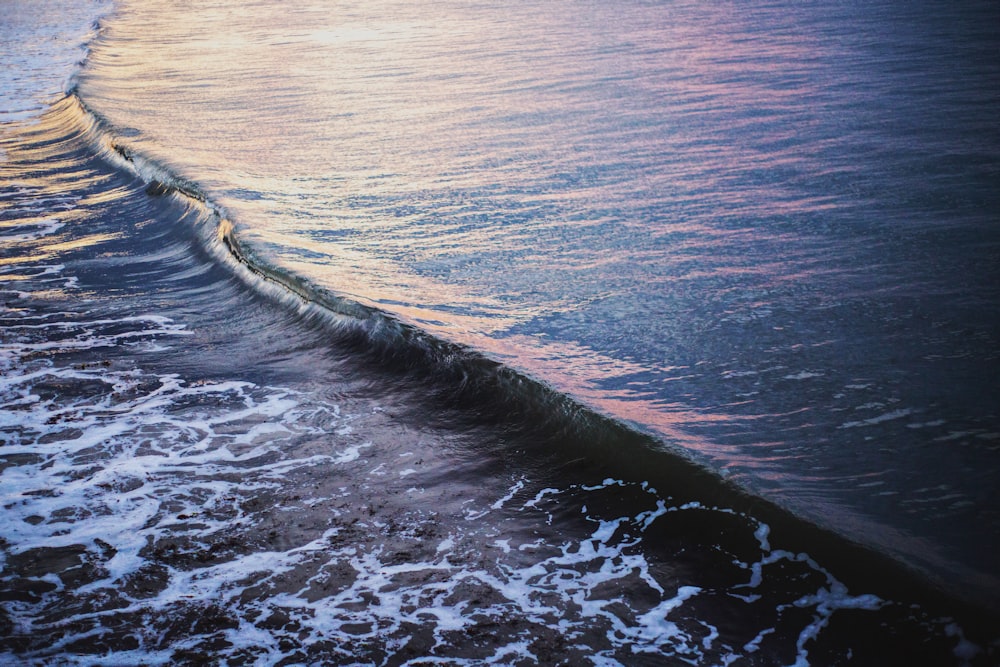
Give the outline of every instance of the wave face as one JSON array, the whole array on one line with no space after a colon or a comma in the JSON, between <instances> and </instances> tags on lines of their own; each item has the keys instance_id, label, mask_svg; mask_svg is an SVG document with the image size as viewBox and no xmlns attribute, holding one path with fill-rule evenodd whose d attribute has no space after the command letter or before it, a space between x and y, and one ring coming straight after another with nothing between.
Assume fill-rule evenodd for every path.
<instances>
[{"instance_id":1,"label":"wave face","mask_svg":"<svg viewBox=\"0 0 1000 667\"><path fill-rule=\"evenodd\" d=\"M351 6L122 3L95 40L77 92L52 100L52 81L64 82L101 3L35 20L26 8L2 26L6 44L44 32L59 48L24 52L0 130L0 498L0 662L50 664L663 664L992 664L998 645L995 619L945 594L995 607L995 567L982 552L995 541L995 416L987 404L995 365L993 193L982 184L996 164L992 128L965 108L970 85L991 79L994 64L976 58L981 39L944 49L956 35L975 36L974 6L927 27L917 15L853 17L799 9L762 7L753 17L684 5L451 7ZM865 95L926 75L901 58L917 36L936 40L922 63L971 63L939 88L895 88L894 104L937 101L893 130L878 123L878 107L841 100L816 71L854 82L869 65L832 67L833 56L877 52L894 76L873 76ZM883 192L917 160L943 201ZM853 33L857 20L902 23L878 45ZM952 125L931 157L922 130L947 110ZM945 271L960 255L964 273Z\"/></svg>"},{"instance_id":2,"label":"wave face","mask_svg":"<svg viewBox=\"0 0 1000 667\"><path fill-rule=\"evenodd\" d=\"M642 462L640 474L608 455L579 458L592 444L534 423L446 405L435 396L435 383L359 354L319 308L269 293L258 275L225 258L216 215L199 201L152 186L119 166L98 121L69 95L28 126L4 128L0 169L0 402L0 499L0 664L600 664L828 664L851 656L869 665L932 658L940 665L992 658L991 631L953 602L943 601L856 553L804 538L787 522L766 523L743 504L710 503L727 495L707 478L655 488L646 478L671 479L672 456ZM615 451L643 454L626 437Z\"/></svg>"},{"instance_id":3,"label":"wave face","mask_svg":"<svg viewBox=\"0 0 1000 667\"><path fill-rule=\"evenodd\" d=\"M894 556L954 587L1000 593L996 560L1000 519L996 378L1000 376L997 312L1000 244L997 109L996 8L989 3L965 3L941 12L794 3L707 7L700 3L436 3L433 9L394 2L324 5L301 1L276 7L225 2L165 4L126 1L96 46L80 92L138 150L204 187L237 220L239 238L258 261L514 367L603 414L655 435L661 443L800 516Z\"/></svg>"}]
</instances>

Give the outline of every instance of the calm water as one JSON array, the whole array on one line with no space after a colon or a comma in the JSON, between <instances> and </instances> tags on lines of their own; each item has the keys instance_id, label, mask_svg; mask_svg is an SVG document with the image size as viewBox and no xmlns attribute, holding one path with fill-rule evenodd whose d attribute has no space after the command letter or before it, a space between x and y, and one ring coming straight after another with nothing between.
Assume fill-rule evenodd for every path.
<instances>
[{"instance_id":1,"label":"calm water","mask_svg":"<svg viewBox=\"0 0 1000 667\"><path fill-rule=\"evenodd\" d=\"M997 593L995 554L1000 533L997 315L1000 242L997 9L988 3L902 7L818 3L535 3L338 4L283 5L126 3L98 44L81 92L135 146L193 180L229 211L261 262L280 266L333 292L379 308L445 339L480 349L605 413L660 436L664 445L817 522L931 570L958 570Z\"/></svg>"},{"instance_id":2,"label":"calm water","mask_svg":"<svg viewBox=\"0 0 1000 667\"><path fill-rule=\"evenodd\" d=\"M999 10L991 2L894 4L626 2L263 3L121 1L103 21L73 95L60 100L103 3L4 4L4 72L6 290L25 303L5 315L7 433L5 582L17 604L4 614L8 651L45 659L46 649L26 637L74 624L54 650L103 653L100 637L128 636L126 657L158 662L219 652L233 659L404 662L431 655L460 661L633 663L665 657L700 664L836 663L882 664L928 642L957 662L995 657L996 637L976 633L932 588L996 611L1000 592L1000 424L996 395L1000 367ZM155 615L188 619L209 610L205 628L181 631ZM122 519L143 539L110 539L101 532ZM42 490L85 479L59 499ZM187 193L158 198L150 180ZM290 529L282 513L305 518ZM871 641L887 625L893 638Z\"/></svg>"}]
</instances>

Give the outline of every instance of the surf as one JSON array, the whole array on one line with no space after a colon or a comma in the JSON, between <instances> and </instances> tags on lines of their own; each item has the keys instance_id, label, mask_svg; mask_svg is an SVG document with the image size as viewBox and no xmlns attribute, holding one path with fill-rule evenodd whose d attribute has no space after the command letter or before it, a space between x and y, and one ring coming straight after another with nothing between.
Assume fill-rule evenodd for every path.
<instances>
[{"instance_id":1,"label":"surf","mask_svg":"<svg viewBox=\"0 0 1000 667\"><path fill-rule=\"evenodd\" d=\"M890 599L915 586L931 597L954 595L950 582L816 524L719 476L717 472L676 450L665 448L662 439L594 410L538 380L472 349L438 338L383 311L352 300L264 262L240 238L240 226L224 208L212 202L202 188L132 148L98 113L91 111L74 90L54 108L55 123L66 137L82 140L103 160L140 180L146 196L174 200L178 207L195 211L188 229L207 253L239 277L248 288L280 304L305 326L321 329L330 346L351 351L391 377L433 397L434 403L474 415L477 422L500 425L532 441L536 455L562 462L558 466L602 471L612 479L653 485L703 507L728 509L770 525L788 540L790 553L808 552L825 561L852 563L839 574Z\"/></svg>"},{"instance_id":2,"label":"surf","mask_svg":"<svg viewBox=\"0 0 1000 667\"><path fill-rule=\"evenodd\" d=\"M857 629L838 626L852 610L899 628L901 637L921 636L939 609L962 617L961 627L933 621L936 648L960 662L980 651L962 633L990 637L975 606L955 599L950 584L842 537L741 488L640 431L474 349L440 339L386 311L355 301L264 260L241 236L241 225L202 186L148 155L74 92L58 102L32 133L15 133L7 152L19 160L14 183L36 177L71 192L66 203L87 226L69 229L57 214L33 236L21 230L7 239L13 268L22 273L23 302L3 323L24 338L8 349L16 371L3 386L20 410L8 423L11 511L24 527L4 555L8 582L29 597L16 606L17 647L4 649L35 658L102 650L103 619L115 619L114 638L128 637L121 656L159 663L202 656L385 659L437 654L458 661L555 659L567 626L583 648L623 662L639 652L691 661L800 660L839 651ZM31 560L77 564L87 577L64 576L63 589L39 584ZM173 621L147 621L167 611L181 622L202 618L180 647L167 647L156 637L179 630ZM81 284L91 291L89 307L119 309L116 318L66 314ZM139 317L132 311L153 285L174 306ZM114 530L115 513L100 519L117 495L136 512L121 516L142 540ZM261 344L277 354L237 373L232 360ZM64 619L42 620L40 608L69 598L75 610ZM103 267L126 267L128 290L97 279ZM74 504L88 512L61 537L51 533ZM81 630L46 648L41 642L72 620ZM372 386L356 396L339 373L344 370ZM100 608L100 597L121 587L118 611ZM765 619L727 628L720 618L762 614ZM71 494L53 498L44 491L74 477ZM99 215L102 200L120 208L120 223ZM71 176L93 170L77 196ZM530 623L528 639L516 624L502 621L512 616ZM91 454L105 460L105 473L91 467ZM833 650L814 643L815 636L831 637ZM903 642L876 649L897 656ZM386 406L368 402L366 391L385 398ZM214 337L197 333L217 319ZM29 249L52 246L47 260ZM175 492L155 480L174 479ZM270 585L278 594L254 597ZM284 517L305 517L293 528Z\"/></svg>"}]
</instances>

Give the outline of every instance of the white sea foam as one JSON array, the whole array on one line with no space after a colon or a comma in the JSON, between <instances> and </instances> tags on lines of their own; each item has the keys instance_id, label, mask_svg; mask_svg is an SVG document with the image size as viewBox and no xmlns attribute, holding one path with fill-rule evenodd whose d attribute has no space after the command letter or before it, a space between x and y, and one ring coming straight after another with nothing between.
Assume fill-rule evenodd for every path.
<instances>
[{"instance_id":1,"label":"white sea foam","mask_svg":"<svg viewBox=\"0 0 1000 667\"><path fill-rule=\"evenodd\" d=\"M473 659L449 654L481 625L519 617L567 636L593 665L628 664L621 656L651 653L691 664L729 664L758 650L774 628L768 624L742 646L729 646L709 618L692 622L682 610L706 591L702 586L663 583L643 551L641 535L666 516L679 512L733 513L692 502L673 506L649 488L609 478L599 484L540 489L521 502L515 500L530 480L520 477L496 500L467 508L479 521L457 523L418 557L399 562L387 544L363 538L344 541L345 525L330 527L304 542L281 550L255 549L192 568L168 566L161 586L151 595L124 595L122 606L81 610L65 619L83 630L68 633L47 650L68 647L117 617L169 618L190 609L225 608L234 625L219 631L229 645L219 656L253 655L257 662L276 662L324 646L341 660L355 659L352 647L378 640L390 653L402 649L415 629L429 633L439 655L413 658L403 664L503 664L512 659L540 660L537 647L525 639L505 635ZM236 382L189 384L177 376L128 371L60 369L46 363L19 382L8 382L3 389L10 394L47 378L101 382L104 394L77 397L59 405L39 400L25 403L17 424L4 426L15 446L4 453L37 456L37 462L10 466L2 472L3 500L11 518L3 532L8 559L37 550L83 545L104 574L74 588L50 574L36 579L57 585L45 598L101 596L130 582L150 564L149 545L184 538L191 558L219 535L236 530L254 531L256 519L242 504L266 492L280 493L290 475L314 466L335 467L356 462L361 449L378 449L371 440L332 449L330 454L297 458L281 454L300 436L313 432L315 422L336 426L336 411L289 390ZM649 496L649 507L633 516L594 516L582 506L589 532L557 543L493 538L495 559L465 555L508 516L536 515L548 525L553 508L569 500L631 488ZM798 664L806 664L809 645L838 609L876 610L882 601L870 595L854 596L807 555L769 549L767 524L747 522L760 546L760 559L750 565L749 590L766 587L768 566L784 561L800 563L823 575L826 586L784 604L814 609L813 619L799 631ZM106 662L168 664L174 655L158 644L156 623L139 632L144 646L111 656ZM15 603L10 609L19 632L48 632L52 627L38 617L35 603ZM412 550L421 548L415 532L430 523L416 515L398 530ZM171 647L195 649L204 638L196 633ZM639 583L653 603L637 603L635 581ZM370 526L389 534L391 523L373 520ZM589 633L594 628L606 628L600 646ZM760 597L748 595L734 602L749 605ZM351 489L340 486L340 497L350 501ZM116 392L129 397L114 404L109 397ZM464 590L478 591L473 605ZM66 435L66 423L78 430Z\"/></svg>"},{"instance_id":2,"label":"white sea foam","mask_svg":"<svg viewBox=\"0 0 1000 667\"><path fill-rule=\"evenodd\" d=\"M515 497L515 496L524 486L524 479L517 481L510 489L507 495L495 502L490 508L495 510L500 509L505 504Z\"/></svg>"},{"instance_id":3,"label":"white sea foam","mask_svg":"<svg viewBox=\"0 0 1000 667\"><path fill-rule=\"evenodd\" d=\"M189 384L177 375L151 375L138 370L60 367L47 358L16 367L25 350L51 349L42 341L25 341L5 347L9 373L0 384L5 403L17 407L17 416L4 419L5 455L37 458L3 470L3 500L9 519L3 535L8 544L6 559L43 550L83 547L104 574L71 589L51 573L36 579L57 585L48 596L98 597L125 585L149 564L148 545L180 537L191 541L191 557L198 556L198 544L232 530L252 529L254 519L241 508L240 500L280 488L290 472L318 465L336 466L355 462L371 442L354 443L329 454L287 459L279 454L321 411L321 405L304 405L294 392L233 381ZM448 645L448 636L484 618L501 618L514 611L545 623L556 622L565 603L581 605L580 623L597 616L618 628L613 643L651 652L687 639L667 617L695 591L685 588L637 618L638 625L625 624L591 593L604 583L638 572L652 589L663 594L642 555L624 553L636 540L616 542L617 529L632 519L597 520L590 538L563 544L554 552L536 543L541 559L522 566L503 565L495 571L453 561L465 538L452 534L438 543L435 558L392 565L381 548L361 545L330 549L341 529L333 527L309 542L283 551L254 551L194 569L168 568L163 587L152 597L126 598L126 606L73 614L74 624L95 629L68 634L48 648L57 651L96 632L103 619L118 615L164 613L195 604L220 604L234 610L248 586L268 586L315 558L332 568L345 563L356 573L350 586L336 594L314 600L307 587L259 600L237 617L238 626L224 633L235 649L252 647L260 655L282 655L276 636L250 622L252 609L268 616L290 612L309 629L305 643L339 638L345 644L398 631L407 623L432 627L437 644ZM63 341L59 348L97 349L131 336L146 339L182 334L185 330L162 318L153 316L106 320L52 320L24 325L23 332L40 335L48 330L89 332ZM470 582L490 589L498 596L492 604L474 610L455 592ZM20 632L44 631L30 603L14 603L11 613ZM522 639L497 647L485 662L533 655ZM52 399L42 399L35 389L49 380L87 388ZM127 651L116 658L162 664L169 660L169 652L151 647L144 651ZM527 484L522 477L478 516L505 510ZM557 500L561 490L549 487L516 510L543 512L537 505ZM610 479L584 490L597 491L624 483ZM426 584L402 583L416 573L430 578ZM322 416L325 427L339 411L331 407ZM114 324L118 329L101 337L100 328ZM649 512L640 519L644 527L653 519ZM503 553L513 553L508 540Z\"/></svg>"},{"instance_id":4,"label":"white sea foam","mask_svg":"<svg viewBox=\"0 0 1000 667\"><path fill-rule=\"evenodd\" d=\"M372 446L371 442L367 442L356 445L348 446L338 453L333 460L336 463L347 463L355 461L359 459L361 455L361 451ZM345 435L349 433L350 431L341 430L338 434Z\"/></svg>"}]
</instances>

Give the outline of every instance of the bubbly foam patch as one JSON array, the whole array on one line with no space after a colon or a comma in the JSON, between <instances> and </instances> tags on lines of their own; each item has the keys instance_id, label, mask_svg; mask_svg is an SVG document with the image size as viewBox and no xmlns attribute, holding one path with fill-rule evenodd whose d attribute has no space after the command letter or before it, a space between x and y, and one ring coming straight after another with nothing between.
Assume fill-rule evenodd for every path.
<instances>
[{"instance_id":1,"label":"bubbly foam patch","mask_svg":"<svg viewBox=\"0 0 1000 667\"><path fill-rule=\"evenodd\" d=\"M379 504L400 491L390 485L401 476L430 480L414 466L415 451L398 452L338 406L290 389L235 381L188 381L177 375L92 364L61 365L59 353L115 347L125 340L159 340L185 335L185 329L157 315L104 321L62 311L43 316L26 314L2 352L2 466L0 493L5 515L0 552L3 588L13 593L3 620L12 639L3 655L90 664L95 653L111 664L165 664L206 658L263 664L317 660L457 665L546 663L565 655L581 664L618 665L645 654L689 664L729 664L767 649L768 640L798 629L793 665L809 664L809 648L839 610L877 610L885 603L873 595L854 595L807 554L771 549L769 526L728 509L674 502L647 485L612 479L563 487L537 486L522 474L491 496L468 498L459 514L444 517L433 500L410 494L395 504ZM738 554L721 549L730 584L720 587L671 571L670 553L646 545L650 535L681 514L732 518L754 548ZM734 634L722 624L733 613L756 621L753 631ZM645 508L627 515L613 511L623 494ZM775 605L775 594L793 579L812 579L814 584L795 586ZM976 648L954 631L966 655Z\"/></svg>"},{"instance_id":2,"label":"bubbly foam patch","mask_svg":"<svg viewBox=\"0 0 1000 667\"><path fill-rule=\"evenodd\" d=\"M785 604L814 611L799 635L799 663L808 656L808 645L838 608L876 609L880 601L870 596L853 597L809 556L769 550L768 527L731 512L691 503L673 505L648 487L609 478L597 484L536 488L522 475L492 498L473 498L461 517L442 517L432 504L412 500L380 513L374 499L393 493L371 464L386 443L360 439L338 407L291 390L239 382L189 382L178 376L96 367L61 367L55 360L17 356L38 349L36 340L4 345L5 375L0 391L8 410L2 424L3 586L15 594L4 619L23 658L59 657L86 665L95 652L115 663L167 664L197 657L264 664L322 659L378 664L391 657L402 664L506 664L550 661L557 655L575 656L581 664L616 665L642 654L669 656L687 664L728 663L757 650L774 627L764 627L737 644L693 602L721 592L675 581L644 547L645 535L672 514L697 513L734 515L758 544L757 561L725 560L740 576L732 591L766 589L768 567L787 560L821 575L822 586ZM157 338L181 333L159 318L130 318L117 323L136 326L135 335ZM648 498L647 509L620 517L602 508L624 493ZM392 453L378 466L417 476L411 457ZM31 323L33 334L73 331L67 320ZM79 321L95 349L104 346L96 321ZM552 527L554 518L576 508L572 529ZM750 605L757 598L736 596L729 604Z\"/></svg>"}]
</instances>

